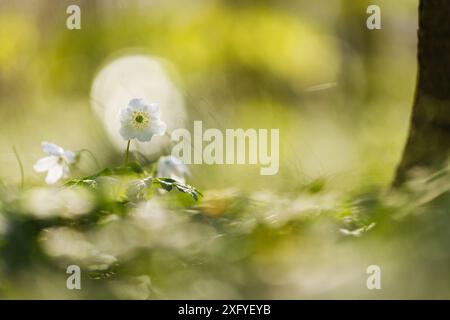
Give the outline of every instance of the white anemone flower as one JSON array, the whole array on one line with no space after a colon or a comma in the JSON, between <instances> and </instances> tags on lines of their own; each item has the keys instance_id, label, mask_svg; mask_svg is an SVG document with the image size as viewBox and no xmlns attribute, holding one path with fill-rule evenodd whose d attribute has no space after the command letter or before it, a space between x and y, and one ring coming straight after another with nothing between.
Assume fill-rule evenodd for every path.
<instances>
[{"instance_id":1,"label":"white anemone flower","mask_svg":"<svg viewBox=\"0 0 450 320\"><path fill-rule=\"evenodd\" d=\"M131 99L126 107L121 110L120 119L121 123L120 134L126 140L136 139L142 142L150 141L153 136L163 136L167 128L165 122L161 121L160 118L159 105L155 103L151 103L149 104L142 99Z\"/></svg>"},{"instance_id":2,"label":"white anemone flower","mask_svg":"<svg viewBox=\"0 0 450 320\"><path fill-rule=\"evenodd\" d=\"M44 141L42 144L42 150L49 155L37 161L33 167L36 172L48 172L45 180L47 184L53 184L63 177L67 177L70 171L68 166L75 163L76 157L75 153L72 151L66 151L58 145Z\"/></svg>"},{"instance_id":3,"label":"white anemone flower","mask_svg":"<svg viewBox=\"0 0 450 320\"><path fill-rule=\"evenodd\" d=\"M157 176L160 177L170 178L175 180L181 183L185 183L185 176L190 174L189 170L183 162L178 158L172 155L164 156L159 159L158 165Z\"/></svg>"}]
</instances>

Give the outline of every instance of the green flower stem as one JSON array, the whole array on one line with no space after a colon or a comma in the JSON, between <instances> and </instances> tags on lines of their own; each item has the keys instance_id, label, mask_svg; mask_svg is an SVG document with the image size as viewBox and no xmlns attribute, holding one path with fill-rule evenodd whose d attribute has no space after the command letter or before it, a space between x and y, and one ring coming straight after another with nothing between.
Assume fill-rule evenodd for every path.
<instances>
[{"instance_id":1,"label":"green flower stem","mask_svg":"<svg viewBox=\"0 0 450 320\"><path fill-rule=\"evenodd\" d=\"M129 153L130 144L131 140L128 140L127 146L126 150L125 157L124 167L127 167L128 163Z\"/></svg>"},{"instance_id":2,"label":"green flower stem","mask_svg":"<svg viewBox=\"0 0 450 320\"><path fill-rule=\"evenodd\" d=\"M24 184L24 170L22 162L18 153L15 147L15 146L12 147L16 158L19 165L20 170L21 182L21 187L23 190Z\"/></svg>"}]
</instances>

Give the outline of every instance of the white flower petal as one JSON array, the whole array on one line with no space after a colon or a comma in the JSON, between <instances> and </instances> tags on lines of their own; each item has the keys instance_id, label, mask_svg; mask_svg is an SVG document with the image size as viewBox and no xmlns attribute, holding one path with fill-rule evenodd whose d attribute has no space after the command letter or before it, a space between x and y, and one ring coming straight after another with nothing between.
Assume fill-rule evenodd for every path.
<instances>
[{"instance_id":1,"label":"white flower petal","mask_svg":"<svg viewBox=\"0 0 450 320\"><path fill-rule=\"evenodd\" d=\"M159 106L157 103L151 103L148 107L147 111L149 114L150 118L155 119L159 119L160 115Z\"/></svg>"},{"instance_id":2,"label":"white flower petal","mask_svg":"<svg viewBox=\"0 0 450 320\"><path fill-rule=\"evenodd\" d=\"M58 159L58 157L54 156L48 156L38 160L33 167L36 172L43 172L47 171L57 163Z\"/></svg>"},{"instance_id":3,"label":"white flower petal","mask_svg":"<svg viewBox=\"0 0 450 320\"><path fill-rule=\"evenodd\" d=\"M69 164L71 164L75 163L76 157L75 153L72 151L66 151L63 153L63 157L65 161Z\"/></svg>"},{"instance_id":4,"label":"white flower petal","mask_svg":"<svg viewBox=\"0 0 450 320\"><path fill-rule=\"evenodd\" d=\"M57 145L56 144L44 141L42 143L42 148L44 152L50 155L57 156L61 156L64 152L63 148L62 148Z\"/></svg>"},{"instance_id":5,"label":"white flower petal","mask_svg":"<svg viewBox=\"0 0 450 320\"><path fill-rule=\"evenodd\" d=\"M64 173L64 166L62 165L57 164L50 168L50 169L45 180L47 184L53 184L63 177Z\"/></svg>"},{"instance_id":6,"label":"white flower petal","mask_svg":"<svg viewBox=\"0 0 450 320\"><path fill-rule=\"evenodd\" d=\"M70 170L68 165L63 165L63 178L67 178L69 176Z\"/></svg>"},{"instance_id":7,"label":"white flower petal","mask_svg":"<svg viewBox=\"0 0 450 320\"><path fill-rule=\"evenodd\" d=\"M128 126L122 126L119 131L122 137L126 140L130 140L136 138L138 133L135 129L130 126L126 125Z\"/></svg>"},{"instance_id":8,"label":"white flower petal","mask_svg":"<svg viewBox=\"0 0 450 320\"><path fill-rule=\"evenodd\" d=\"M189 175L191 174L185 164L178 159L179 158L172 157L176 159L176 161L173 161L174 168L173 169L176 174L180 176Z\"/></svg>"},{"instance_id":9,"label":"white flower petal","mask_svg":"<svg viewBox=\"0 0 450 320\"><path fill-rule=\"evenodd\" d=\"M120 116L120 120L122 124L125 124L129 122L132 118L132 112L133 112L131 108L129 107L124 107L121 111Z\"/></svg>"},{"instance_id":10,"label":"white flower petal","mask_svg":"<svg viewBox=\"0 0 450 320\"><path fill-rule=\"evenodd\" d=\"M135 137L136 138L140 141L143 142L147 142L151 140L154 135L154 133L150 130L142 130L142 131L138 133Z\"/></svg>"},{"instance_id":11,"label":"white flower petal","mask_svg":"<svg viewBox=\"0 0 450 320\"><path fill-rule=\"evenodd\" d=\"M132 109L136 111L144 111L147 107L148 104L142 99L136 98L135 99L131 99L128 104L128 106Z\"/></svg>"},{"instance_id":12,"label":"white flower petal","mask_svg":"<svg viewBox=\"0 0 450 320\"><path fill-rule=\"evenodd\" d=\"M162 136L165 132L167 127L164 121L159 120L155 121L153 120L149 122L149 127L151 131L154 135Z\"/></svg>"}]
</instances>

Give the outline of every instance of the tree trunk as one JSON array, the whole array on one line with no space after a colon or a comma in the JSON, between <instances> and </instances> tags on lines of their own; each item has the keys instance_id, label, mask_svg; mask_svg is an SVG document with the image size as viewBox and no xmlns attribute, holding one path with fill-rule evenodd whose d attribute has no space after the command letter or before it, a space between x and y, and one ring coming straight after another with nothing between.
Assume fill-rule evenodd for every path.
<instances>
[{"instance_id":1,"label":"tree trunk","mask_svg":"<svg viewBox=\"0 0 450 320\"><path fill-rule=\"evenodd\" d=\"M409 134L402 159L397 169L397 173L394 182L394 186L399 186L405 182L411 169L418 167L422 167L433 170L442 168L446 164L450 151L450 0L420 0L419 13L418 52L418 75Z\"/></svg>"}]
</instances>

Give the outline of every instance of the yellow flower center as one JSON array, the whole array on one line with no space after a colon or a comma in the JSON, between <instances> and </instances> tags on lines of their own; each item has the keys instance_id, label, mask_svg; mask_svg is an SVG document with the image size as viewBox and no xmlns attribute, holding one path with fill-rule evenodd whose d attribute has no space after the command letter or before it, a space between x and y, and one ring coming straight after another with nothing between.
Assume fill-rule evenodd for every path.
<instances>
[{"instance_id":1,"label":"yellow flower center","mask_svg":"<svg viewBox=\"0 0 450 320\"><path fill-rule=\"evenodd\" d=\"M146 128L149 122L149 118L147 113L142 111L134 111L132 117L132 124L135 128L140 129Z\"/></svg>"}]
</instances>

